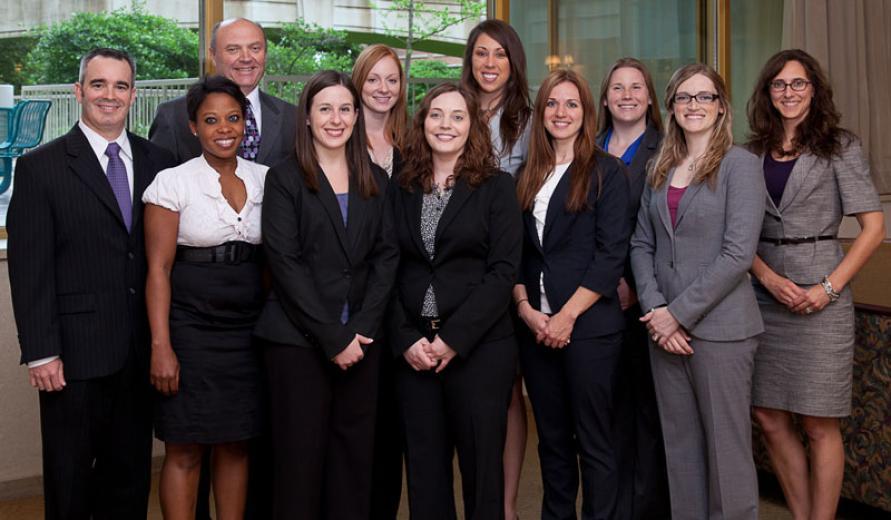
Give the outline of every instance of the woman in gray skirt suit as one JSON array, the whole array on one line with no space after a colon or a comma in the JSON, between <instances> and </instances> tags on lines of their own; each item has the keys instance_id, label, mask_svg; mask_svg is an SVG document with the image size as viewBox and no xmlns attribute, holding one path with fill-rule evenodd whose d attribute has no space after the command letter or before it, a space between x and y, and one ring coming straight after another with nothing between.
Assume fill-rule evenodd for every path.
<instances>
[{"instance_id":1,"label":"woman in gray skirt suit","mask_svg":"<svg viewBox=\"0 0 891 520\"><path fill-rule=\"evenodd\" d=\"M758 252L753 265L754 284L765 326L755 361L753 400L756 419L763 428L770 458L795 519L834 519L844 472L844 452L838 419L850 414L854 339L854 313L849 282L883 240L885 232L880 203L857 137L838 126L840 117L833 103L831 86L816 60L802 50L784 50L770 58L763 69L747 108L752 134L749 143L751 150L762 157L768 196ZM855 215L862 229L846 255L836 237L843 215ZM810 464L793 419L793 414L799 415L808 440Z\"/></svg>"}]
</instances>

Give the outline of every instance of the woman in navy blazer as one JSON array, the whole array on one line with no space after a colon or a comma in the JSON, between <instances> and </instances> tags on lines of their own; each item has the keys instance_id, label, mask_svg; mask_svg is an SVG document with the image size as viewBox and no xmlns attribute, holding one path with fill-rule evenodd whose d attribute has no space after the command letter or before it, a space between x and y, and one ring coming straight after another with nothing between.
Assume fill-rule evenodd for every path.
<instances>
[{"instance_id":1,"label":"woman in navy blazer","mask_svg":"<svg viewBox=\"0 0 891 520\"><path fill-rule=\"evenodd\" d=\"M612 433L614 393L624 322L616 291L626 258L630 233L628 176L618 160L601 151L596 144L596 106L586 82L572 70L556 70L543 81L535 103L528 161L518 178L518 197L523 213L525 234L520 282L514 288L515 303L526 328L519 333L521 362L539 434L539 452L544 490L542 519L574 518L579 469L581 465L584 518L614 519L617 496L617 463Z\"/></svg>"},{"instance_id":2,"label":"woman in navy blazer","mask_svg":"<svg viewBox=\"0 0 891 520\"><path fill-rule=\"evenodd\" d=\"M502 474L502 458L511 388L516 368L516 346L509 309L510 297L520 259L521 223L511 176L497 170L487 130L474 97L468 91L449 83L431 89L416 112L406 150L406 164L393 192L394 223L401 254L391 318L391 340L397 362L397 389L405 430L409 503L412 519L456 519L452 473L453 452L456 448L462 475L465 516L468 520L502 518L504 489Z\"/></svg>"},{"instance_id":3,"label":"woman in navy blazer","mask_svg":"<svg viewBox=\"0 0 891 520\"><path fill-rule=\"evenodd\" d=\"M269 170L266 178L262 232L273 288L254 332L263 342L269 386L274 465L273 515L275 519L314 518L368 518L371 501L371 471L379 356L383 347L376 343L399 259L386 194L386 175L368 161L360 99L348 76L338 72L324 71L313 76L303 89L298 109L297 154Z\"/></svg>"}]
</instances>

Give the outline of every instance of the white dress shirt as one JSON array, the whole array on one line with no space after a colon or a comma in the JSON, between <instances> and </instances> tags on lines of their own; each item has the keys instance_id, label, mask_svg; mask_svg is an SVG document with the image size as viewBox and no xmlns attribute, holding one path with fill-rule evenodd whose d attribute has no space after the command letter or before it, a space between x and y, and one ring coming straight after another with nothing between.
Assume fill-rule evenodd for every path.
<instances>
[{"instance_id":1,"label":"white dress shirt","mask_svg":"<svg viewBox=\"0 0 891 520\"><path fill-rule=\"evenodd\" d=\"M543 235L549 203L556 188L571 163L557 164L555 169L551 172L538 192L535 197L532 214L536 224L536 229L540 243L543 245ZM544 286L544 273L542 272L540 276L540 289L541 301L540 310L542 313L551 314L552 310L547 299Z\"/></svg>"}]
</instances>

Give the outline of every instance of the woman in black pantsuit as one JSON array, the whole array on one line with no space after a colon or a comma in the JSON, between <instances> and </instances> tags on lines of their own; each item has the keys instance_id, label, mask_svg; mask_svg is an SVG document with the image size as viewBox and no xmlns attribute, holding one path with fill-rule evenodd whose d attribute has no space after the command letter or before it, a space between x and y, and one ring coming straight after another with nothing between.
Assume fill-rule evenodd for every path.
<instances>
[{"instance_id":1,"label":"woman in black pantsuit","mask_svg":"<svg viewBox=\"0 0 891 520\"><path fill-rule=\"evenodd\" d=\"M274 519L308 519L367 520L371 501L371 471L379 357L383 346L376 344L398 261L386 191L386 174L369 163L359 97L348 76L331 70L318 73L304 87L298 108L297 155L271 168L267 177L263 221L263 240L272 277L272 291L254 333L262 339L269 385L274 463Z\"/></svg>"},{"instance_id":2,"label":"woman in black pantsuit","mask_svg":"<svg viewBox=\"0 0 891 520\"><path fill-rule=\"evenodd\" d=\"M596 146L596 108L586 81L573 71L563 69L552 72L542 83L534 107L528 161L518 177L518 199L524 211L524 243L520 281L513 290L517 310L526 327L518 333L521 363L539 434L539 452L544 490L542 519L575 518L579 469L582 477L582 517L586 519L615 519L618 487L618 464L613 434L614 412L613 404L624 320L616 292L627 254L631 228L628 216L629 184L623 165Z\"/></svg>"},{"instance_id":3,"label":"woman in black pantsuit","mask_svg":"<svg viewBox=\"0 0 891 520\"><path fill-rule=\"evenodd\" d=\"M401 357L397 367L397 388L406 436L406 457L410 511L414 520L456 519L452 482L452 455L456 448L462 476L465 516L469 520L503 518L502 455L511 387L516 367L516 346L508 307L520 257L521 223L511 176L496 169L487 129L472 95L457 86L446 84L430 90L415 116L406 150L406 166L393 191L394 223L401 255L391 316L391 339L395 356Z\"/></svg>"}]
</instances>

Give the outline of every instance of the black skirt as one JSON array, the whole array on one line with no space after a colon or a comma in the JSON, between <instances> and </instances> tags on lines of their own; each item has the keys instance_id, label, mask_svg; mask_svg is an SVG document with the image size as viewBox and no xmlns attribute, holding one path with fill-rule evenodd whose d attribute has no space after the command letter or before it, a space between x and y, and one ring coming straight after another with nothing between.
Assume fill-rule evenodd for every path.
<instances>
[{"instance_id":1,"label":"black skirt","mask_svg":"<svg viewBox=\"0 0 891 520\"><path fill-rule=\"evenodd\" d=\"M180 366L179 393L170 397L159 396L155 416L155 433L164 442L211 444L244 440L260 435L262 423L262 376L258 356L252 341L252 331L264 301L260 263L253 259L242 263L225 263L176 261L171 274L170 332L172 345Z\"/></svg>"}]
</instances>

